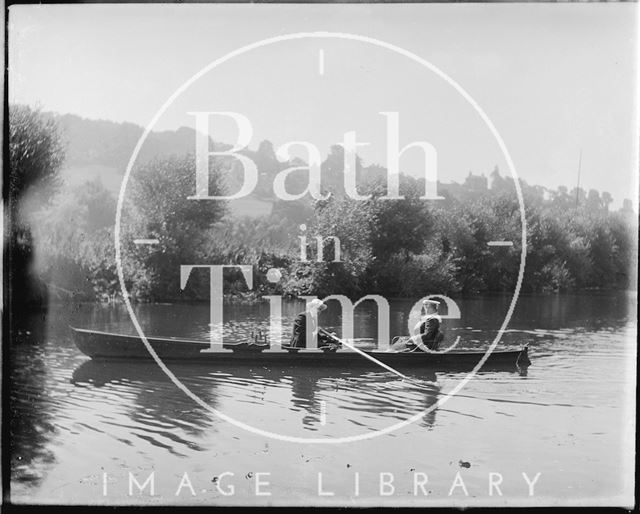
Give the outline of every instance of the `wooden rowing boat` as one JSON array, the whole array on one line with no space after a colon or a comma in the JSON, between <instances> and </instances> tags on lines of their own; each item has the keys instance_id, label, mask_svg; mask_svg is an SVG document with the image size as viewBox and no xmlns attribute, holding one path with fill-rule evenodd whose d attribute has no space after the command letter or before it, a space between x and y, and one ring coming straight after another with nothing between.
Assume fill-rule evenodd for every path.
<instances>
[{"instance_id":1,"label":"wooden rowing boat","mask_svg":"<svg viewBox=\"0 0 640 514\"><path fill-rule=\"evenodd\" d=\"M219 365L238 364L261 365L284 365L289 366L312 365L332 367L342 366L346 367L359 366L375 367L376 364L359 353L345 348L334 351L326 351L319 349L302 349L295 351L269 351L269 344L224 344L225 351L203 351L209 349L209 342L175 338L147 337L149 344L163 361L189 361ZM94 359L119 359L130 360L153 359L139 336L119 334L75 328L71 327L75 344L81 352ZM434 369L473 369L486 353L482 351L458 350L439 353L411 352L388 352L375 350L363 352L386 365L396 368L419 367ZM528 350L526 346L520 350L506 350L492 351L481 369L509 369L526 368L530 363L528 359Z\"/></svg>"}]
</instances>

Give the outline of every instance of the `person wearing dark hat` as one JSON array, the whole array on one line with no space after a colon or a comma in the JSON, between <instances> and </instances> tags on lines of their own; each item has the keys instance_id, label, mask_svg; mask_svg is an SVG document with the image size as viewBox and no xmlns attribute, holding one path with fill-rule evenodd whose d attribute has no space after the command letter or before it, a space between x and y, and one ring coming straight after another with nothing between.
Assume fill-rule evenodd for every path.
<instances>
[{"instance_id":1,"label":"person wearing dark hat","mask_svg":"<svg viewBox=\"0 0 640 514\"><path fill-rule=\"evenodd\" d=\"M292 337L289 346L293 348L307 348L307 333L312 334L314 337L318 335L317 318L318 314L326 309L327 307L325 303L318 299L313 299L308 303L305 311L297 315L294 321ZM311 330L308 332L308 326Z\"/></svg>"}]
</instances>

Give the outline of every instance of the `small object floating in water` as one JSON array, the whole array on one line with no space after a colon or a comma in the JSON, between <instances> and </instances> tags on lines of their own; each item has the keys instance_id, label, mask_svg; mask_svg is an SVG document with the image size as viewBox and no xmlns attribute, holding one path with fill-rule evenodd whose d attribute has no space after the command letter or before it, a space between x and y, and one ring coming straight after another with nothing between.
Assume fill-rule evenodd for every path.
<instances>
[{"instance_id":1,"label":"small object floating in water","mask_svg":"<svg viewBox=\"0 0 640 514\"><path fill-rule=\"evenodd\" d=\"M465 461L459 460L459 466L463 468L470 468L471 466L471 464L470 463Z\"/></svg>"}]
</instances>

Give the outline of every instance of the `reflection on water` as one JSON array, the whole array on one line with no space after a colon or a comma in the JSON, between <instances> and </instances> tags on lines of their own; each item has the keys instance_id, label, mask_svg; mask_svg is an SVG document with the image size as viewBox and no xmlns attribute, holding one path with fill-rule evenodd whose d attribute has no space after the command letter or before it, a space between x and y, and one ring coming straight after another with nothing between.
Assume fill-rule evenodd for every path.
<instances>
[{"instance_id":1,"label":"reflection on water","mask_svg":"<svg viewBox=\"0 0 640 514\"><path fill-rule=\"evenodd\" d=\"M355 373L343 370L312 368L301 370L289 367L265 367L227 366L224 372L210 370L206 364L191 363L173 364L169 366L176 377L208 405L268 431L303 436L305 431L316 431L322 426L338 425L346 419L353 425L368 428L376 424L384 425L386 419L400 421L429 408L436 402L439 391L436 374L432 372L408 384L387 373L366 371ZM98 401L118 406L126 397L131 420L143 425L161 423L170 428L188 427L187 431L195 435L215 421L207 410L197 407L178 389L155 363L147 362L121 363L88 360L79 365L72 373L71 382L76 388L85 388L87 401ZM343 427L337 426L336 432L324 430L323 435L339 437ZM424 418L425 427L433 424L435 413L430 413ZM281 426L278 415L289 416L287 427ZM321 409L332 413L323 419ZM294 425L294 420L300 423L301 432Z\"/></svg>"},{"instance_id":2,"label":"reflection on water","mask_svg":"<svg viewBox=\"0 0 640 514\"><path fill-rule=\"evenodd\" d=\"M179 380L210 407L261 430L301 438L347 437L383 429L426 410L419 421L389 437L414 439L426 431L434 434L434 448L450 448L449 434L472 420L495 421L498 434L511 406L530 404L536 408L576 410L620 409L624 406L625 363L629 356L628 341L635 338L634 296L620 295L603 296L522 297L500 347L518 347L530 343L532 366L527 377L507 372L485 372L475 379L463 390L464 408L450 404L434 409L436 402L466 376L461 373L413 373L407 381L383 370L364 370L246 366L230 366L220 371L198 363L171 363L169 367ZM100 455L125 455L138 462L153 462L171 457L193 463L220 454L222 441L241 440L244 434L188 398L154 363L95 362L82 355L71 343L68 325L130 333L134 330L122 306L93 306L55 307L51 313L23 317L15 328L11 354L11 477L15 492L35 491L53 470L63 467L70 454L93 451ZM494 339L511 297L498 296L461 300L462 320L444 320L448 339L460 335L466 348L484 347ZM205 338L209 312L206 305L138 305L138 316L148 334ZM255 306L237 305L225 307L225 330L240 340L258 326L268 327L268 303ZM355 337L375 338L376 316L370 305L355 316ZM391 304L391 334L402 333L412 302L398 301ZM283 306L284 334L288 334L293 318L303 304L291 302ZM323 324L339 332L341 318L331 306Z\"/></svg>"},{"instance_id":3,"label":"reflection on water","mask_svg":"<svg viewBox=\"0 0 640 514\"><path fill-rule=\"evenodd\" d=\"M39 313L23 317L12 328L18 335L14 351L10 353L11 382L13 386L11 391L10 434L9 448L12 460L12 474L27 482L37 482L41 475L39 471L32 468L30 463L37 461L45 465L55 461L54 453L48 444L55 432L51 400L46 389L47 355L42 342L47 340L47 327L46 318Z\"/></svg>"}]
</instances>

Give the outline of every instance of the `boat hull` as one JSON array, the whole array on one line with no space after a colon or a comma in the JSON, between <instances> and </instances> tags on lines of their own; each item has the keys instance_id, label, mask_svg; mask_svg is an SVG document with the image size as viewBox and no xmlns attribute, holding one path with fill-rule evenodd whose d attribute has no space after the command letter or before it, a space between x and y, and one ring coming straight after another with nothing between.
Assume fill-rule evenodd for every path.
<instances>
[{"instance_id":1,"label":"boat hull","mask_svg":"<svg viewBox=\"0 0 640 514\"><path fill-rule=\"evenodd\" d=\"M235 350L215 351L203 351L209 349L209 344L205 342L173 338L148 337L147 341L162 361L187 361L210 364L216 366L239 364L256 365L276 365L296 367L306 365L326 367L377 367L375 363L356 352L346 349L330 352L314 349L302 349L294 352L284 351L270 351L254 345L240 345ZM140 337L135 336L72 328L74 341L79 350L94 360L149 360L153 359ZM401 369L418 367L436 369L473 369L485 355L485 352L469 351L452 351L444 353L429 353L421 352L401 353L377 351L364 352L389 366ZM481 369L507 369L516 370L523 355L528 351L524 350L503 350L491 352Z\"/></svg>"}]
</instances>

